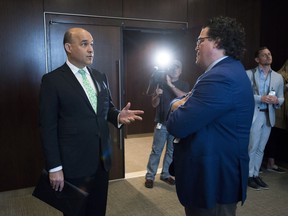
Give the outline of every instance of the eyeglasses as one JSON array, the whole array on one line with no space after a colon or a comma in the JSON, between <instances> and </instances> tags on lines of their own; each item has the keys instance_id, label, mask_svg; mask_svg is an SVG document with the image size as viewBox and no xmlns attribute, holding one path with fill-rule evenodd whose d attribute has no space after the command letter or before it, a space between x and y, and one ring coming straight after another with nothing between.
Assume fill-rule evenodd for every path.
<instances>
[{"instance_id":1,"label":"eyeglasses","mask_svg":"<svg viewBox=\"0 0 288 216\"><path fill-rule=\"evenodd\" d=\"M208 39L212 37L207 36L206 37L202 37L201 39L201 37L197 39L196 44L198 47L203 41L204 43L205 39Z\"/></svg>"}]
</instances>

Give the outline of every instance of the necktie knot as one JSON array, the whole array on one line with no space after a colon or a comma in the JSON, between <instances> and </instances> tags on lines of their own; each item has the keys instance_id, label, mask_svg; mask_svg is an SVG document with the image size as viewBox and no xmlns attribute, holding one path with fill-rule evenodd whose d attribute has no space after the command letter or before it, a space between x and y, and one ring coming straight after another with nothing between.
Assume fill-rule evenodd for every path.
<instances>
[{"instance_id":1,"label":"necktie knot","mask_svg":"<svg viewBox=\"0 0 288 216\"><path fill-rule=\"evenodd\" d=\"M78 69L80 70L78 71L82 76L86 76L86 72L82 69Z\"/></svg>"}]
</instances>

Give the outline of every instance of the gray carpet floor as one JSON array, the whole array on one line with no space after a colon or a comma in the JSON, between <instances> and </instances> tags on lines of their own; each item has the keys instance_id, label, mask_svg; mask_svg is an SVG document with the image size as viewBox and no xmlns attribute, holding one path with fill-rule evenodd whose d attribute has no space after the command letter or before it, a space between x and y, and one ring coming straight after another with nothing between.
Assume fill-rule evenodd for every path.
<instances>
[{"instance_id":1,"label":"gray carpet floor","mask_svg":"<svg viewBox=\"0 0 288 216\"><path fill-rule=\"evenodd\" d=\"M110 182L107 211L107 216L179 216L183 216L184 212L182 207L179 203L176 195L175 188L159 180L158 175L153 189L148 189L144 187L144 177L140 177L120 180ZM254 191L248 188L248 196L247 200L243 206L239 205L237 209L237 216L284 216L288 215L288 173L282 174L267 172L262 173L263 180L270 186L269 190ZM0 216L61 216L61 213L31 195L33 188L27 188L19 190L3 192L0 193Z\"/></svg>"},{"instance_id":2,"label":"gray carpet floor","mask_svg":"<svg viewBox=\"0 0 288 216\"><path fill-rule=\"evenodd\" d=\"M184 216L184 211L178 200L174 186L171 186L159 180L159 173L154 184L154 189L148 189L144 187L144 177L147 163L152 143L152 137L149 135L142 137L134 137L130 138L125 141L125 168L126 170L125 179L110 181L109 188L107 211L107 216ZM267 171L261 174L264 181L270 186L269 190L254 191L248 188L248 198L243 206L239 205L237 209L237 216L284 216L288 215L288 173L280 174ZM27 188L19 190L0 192L0 216L63 216L60 212L32 196L32 192L34 188ZM159 171L162 166L162 161L159 165ZM284 167L288 168L286 164Z\"/></svg>"}]
</instances>

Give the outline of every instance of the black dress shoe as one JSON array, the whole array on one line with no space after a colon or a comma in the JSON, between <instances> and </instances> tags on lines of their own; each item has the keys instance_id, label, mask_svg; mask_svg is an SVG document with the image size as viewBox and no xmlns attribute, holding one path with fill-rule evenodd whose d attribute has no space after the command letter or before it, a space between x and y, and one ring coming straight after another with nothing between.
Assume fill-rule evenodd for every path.
<instances>
[{"instance_id":1,"label":"black dress shoe","mask_svg":"<svg viewBox=\"0 0 288 216\"><path fill-rule=\"evenodd\" d=\"M254 179L255 183L259 185L261 188L265 189L269 189L269 186L258 176L254 177Z\"/></svg>"},{"instance_id":2,"label":"black dress shoe","mask_svg":"<svg viewBox=\"0 0 288 216\"><path fill-rule=\"evenodd\" d=\"M248 180L248 187L252 188L251 189L259 191L261 189L259 185L255 182L254 177L249 177Z\"/></svg>"},{"instance_id":3,"label":"black dress shoe","mask_svg":"<svg viewBox=\"0 0 288 216\"><path fill-rule=\"evenodd\" d=\"M278 173L285 173L286 171L285 170L281 168L276 165L275 165L271 167L267 167L267 170L270 171Z\"/></svg>"},{"instance_id":4,"label":"black dress shoe","mask_svg":"<svg viewBox=\"0 0 288 216\"><path fill-rule=\"evenodd\" d=\"M153 180L149 179L146 179L145 183L145 187L148 188L153 188L154 183Z\"/></svg>"}]
</instances>

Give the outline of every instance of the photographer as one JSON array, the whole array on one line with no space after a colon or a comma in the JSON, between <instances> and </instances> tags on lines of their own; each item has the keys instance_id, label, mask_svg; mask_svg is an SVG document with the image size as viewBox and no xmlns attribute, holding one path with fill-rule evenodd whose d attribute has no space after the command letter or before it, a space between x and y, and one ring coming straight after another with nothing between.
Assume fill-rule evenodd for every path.
<instances>
[{"instance_id":1,"label":"photographer","mask_svg":"<svg viewBox=\"0 0 288 216\"><path fill-rule=\"evenodd\" d=\"M152 96L152 105L156 110L155 122L156 124L154 131L154 134L152 148L147 166L147 172L145 178L145 187L149 188L153 188L155 177L159 164L162 152L166 143L167 144L166 149L165 155L163 160L163 164L162 171L159 179L171 185L175 185L175 180L171 176L168 170L170 164L172 160L173 150L173 136L168 133L166 129L166 120L170 104L170 103L175 97L179 97L185 95L189 90L189 84L186 82L179 79L182 72L182 64L179 60L174 60L170 68L162 74L156 75L155 74L154 81L156 84L156 88Z\"/></svg>"}]
</instances>

